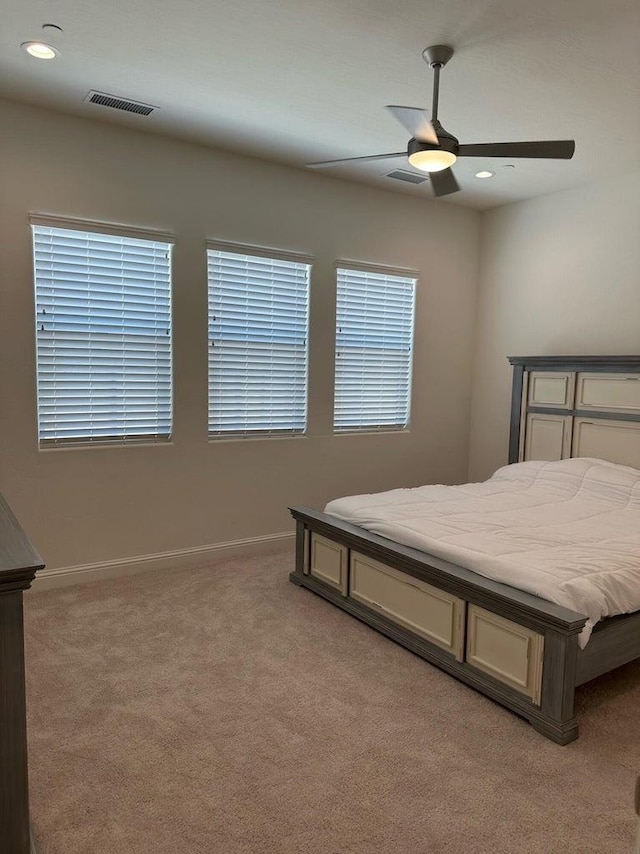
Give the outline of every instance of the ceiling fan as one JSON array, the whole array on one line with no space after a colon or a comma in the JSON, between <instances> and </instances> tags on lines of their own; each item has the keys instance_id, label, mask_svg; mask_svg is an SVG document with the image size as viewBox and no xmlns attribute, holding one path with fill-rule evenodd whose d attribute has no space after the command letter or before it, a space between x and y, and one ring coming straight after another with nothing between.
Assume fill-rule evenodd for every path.
<instances>
[{"instance_id":1,"label":"ceiling fan","mask_svg":"<svg viewBox=\"0 0 640 854\"><path fill-rule=\"evenodd\" d=\"M420 170L429 173L435 196L442 196L457 192L460 188L450 167L461 157L539 158L546 159L571 159L575 150L574 140L464 144L443 128L438 119L438 107L440 71L455 53L449 45L434 45L426 48L423 52L424 59L434 71L434 80L431 119L424 110L419 108L390 105L386 107L411 135L406 151L318 162L306 164L309 168L322 168L347 163L406 157L411 165Z\"/></svg>"}]
</instances>

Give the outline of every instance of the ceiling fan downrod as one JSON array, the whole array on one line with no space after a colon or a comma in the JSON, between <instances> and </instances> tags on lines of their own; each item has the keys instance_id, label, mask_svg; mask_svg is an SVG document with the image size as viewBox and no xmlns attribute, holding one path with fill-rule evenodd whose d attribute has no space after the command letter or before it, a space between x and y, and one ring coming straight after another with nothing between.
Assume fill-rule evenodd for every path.
<instances>
[{"instance_id":1,"label":"ceiling fan downrod","mask_svg":"<svg viewBox=\"0 0 640 854\"><path fill-rule=\"evenodd\" d=\"M422 54L424 59L434 71L434 79L432 105L431 119L432 123L438 120L439 87L440 71L452 57L454 52L450 46L442 45L436 45L425 48Z\"/></svg>"}]
</instances>

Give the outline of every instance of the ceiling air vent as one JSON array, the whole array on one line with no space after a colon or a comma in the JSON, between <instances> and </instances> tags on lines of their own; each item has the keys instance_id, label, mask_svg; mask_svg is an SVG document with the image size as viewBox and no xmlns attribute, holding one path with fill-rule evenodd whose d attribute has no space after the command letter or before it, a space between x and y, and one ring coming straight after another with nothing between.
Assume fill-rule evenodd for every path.
<instances>
[{"instance_id":1,"label":"ceiling air vent","mask_svg":"<svg viewBox=\"0 0 640 854\"><path fill-rule=\"evenodd\" d=\"M90 91L84 99L84 101L102 106L146 116L159 108L153 106L121 98L108 94L94 91Z\"/></svg>"},{"instance_id":2,"label":"ceiling air vent","mask_svg":"<svg viewBox=\"0 0 640 854\"><path fill-rule=\"evenodd\" d=\"M402 170L395 170L387 174L387 177L413 184L420 184L428 180L426 176L420 175L416 173Z\"/></svg>"}]
</instances>

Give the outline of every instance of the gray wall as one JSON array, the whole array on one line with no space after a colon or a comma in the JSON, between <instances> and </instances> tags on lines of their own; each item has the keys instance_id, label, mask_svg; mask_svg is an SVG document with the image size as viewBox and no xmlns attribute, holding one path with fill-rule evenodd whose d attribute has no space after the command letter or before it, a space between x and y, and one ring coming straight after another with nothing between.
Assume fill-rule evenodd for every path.
<instances>
[{"instance_id":1,"label":"gray wall","mask_svg":"<svg viewBox=\"0 0 640 854\"><path fill-rule=\"evenodd\" d=\"M640 172L501 208L482 215L481 252L470 440L470 480L483 479L507 461L511 369L506 359L507 355L590 354L630 354L640 352Z\"/></svg>"},{"instance_id":2,"label":"gray wall","mask_svg":"<svg viewBox=\"0 0 640 854\"><path fill-rule=\"evenodd\" d=\"M0 239L0 487L51 568L102 561L267 535L291 529L286 506L301 503L320 508L332 496L431 482L456 482L466 478L480 214L447 204L387 192L108 125L64 116L0 101ZM171 230L177 235L174 259L175 430L172 444L165 446L96 448L37 451L32 263L28 215L31 211ZM296 439L208 442L206 432L206 280L204 239L217 238L309 253L314 256L311 314L309 436ZM413 412L410 431L396 434L332 436L332 393L335 296L334 261L340 258L413 268L420 272L416 322Z\"/></svg>"}]
</instances>

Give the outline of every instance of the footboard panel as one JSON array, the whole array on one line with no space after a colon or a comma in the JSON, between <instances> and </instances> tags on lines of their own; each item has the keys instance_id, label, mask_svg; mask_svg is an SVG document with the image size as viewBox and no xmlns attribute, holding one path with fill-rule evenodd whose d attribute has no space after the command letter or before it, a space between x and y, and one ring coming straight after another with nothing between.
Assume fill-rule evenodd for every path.
<instances>
[{"instance_id":1,"label":"footboard panel","mask_svg":"<svg viewBox=\"0 0 640 854\"><path fill-rule=\"evenodd\" d=\"M296 569L290 576L291 581L316 593L448 673L529 720L536 729L557 743L565 744L578 737L578 727L573 710L578 645L577 638L587 618L579 614L414 549L393 542L322 513L304 508L291 508L297 527Z\"/></svg>"}]
</instances>

